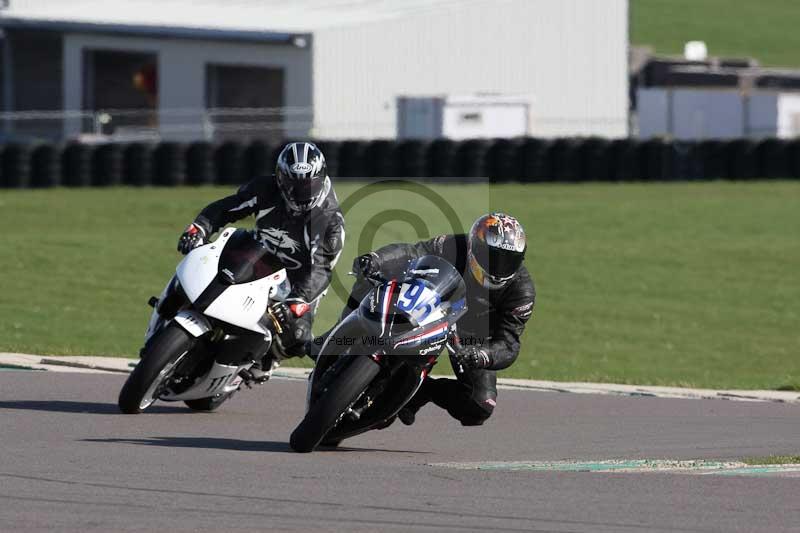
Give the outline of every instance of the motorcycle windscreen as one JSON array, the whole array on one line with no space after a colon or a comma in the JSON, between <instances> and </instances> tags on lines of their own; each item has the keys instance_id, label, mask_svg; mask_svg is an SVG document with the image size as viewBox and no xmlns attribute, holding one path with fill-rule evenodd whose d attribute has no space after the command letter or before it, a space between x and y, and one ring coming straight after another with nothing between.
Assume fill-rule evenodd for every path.
<instances>
[{"instance_id":1,"label":"motorcycle windscreen","mask_svg":"<svg viewBox=\"0 0 800 533\"><path fill-rule=\"evenodd\" d=\"M435 256L424 256L411 263L400 282L393 280L386 282L372 291L363 299L358 312L364 322L374 324L379 336L405 339L424 333L420 341L433 339L443 334L441 329L447 330L447 324L454 324L466 310L466 288L462 277L452 265L443 259Z\"/></svg>"},{"instance_id":2,"label":"motorcycle windscreen","mask_svg":"<svg viewBox=\"0 0 800 533\"><path fill-rule=\"evenodd\" d=\"M465 281L454 266L439 256L422 256L410 264L399 287L396 305L398 311L407 315L414 328L424 326L443 320L453 323L467 311Z\"/></svg>"},{"instance_id":3,"label":"motorcycle windscreen","mask_svg":"<svg viewBox=\"0 0 800 533\"><path fill-rule=\"evenodd\" d=\"M228 240L220 257L218 268L222 279L234 284L249 283L273 275L285 267L282 263L258 238L255 232L239 229Z\"/></svg>"}]
</instances>

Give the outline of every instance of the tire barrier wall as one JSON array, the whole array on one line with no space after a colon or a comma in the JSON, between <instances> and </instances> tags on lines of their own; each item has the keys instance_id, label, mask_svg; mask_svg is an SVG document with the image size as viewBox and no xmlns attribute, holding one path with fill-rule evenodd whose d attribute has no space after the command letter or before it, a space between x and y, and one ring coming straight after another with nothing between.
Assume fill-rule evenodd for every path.
<instances>
[{"instance_id":1,"label":"tire barrier wall","mask_svg":"<svg viewBox=\"0 0 800 533\"><path fill-rule=\"evenodd\" d=\"M366 179L386 177L418 178L442 182L485 181L487 176L492 182L542 182L715 180L800 179L800 140L763 139L758 141L743 139L690 142L680 141L585 138L542 139L523 138L486 140L317 141L327 158L329 174L337 179ZM10 144L0 146L0 188L113 186L118 185L147 186L205 185L214 184L236 186L255 176L270 173L282 145L255 140L250 143L227 142L217 145L209 143L111 144L94 145Z\"/></svg>"}]
</instances>

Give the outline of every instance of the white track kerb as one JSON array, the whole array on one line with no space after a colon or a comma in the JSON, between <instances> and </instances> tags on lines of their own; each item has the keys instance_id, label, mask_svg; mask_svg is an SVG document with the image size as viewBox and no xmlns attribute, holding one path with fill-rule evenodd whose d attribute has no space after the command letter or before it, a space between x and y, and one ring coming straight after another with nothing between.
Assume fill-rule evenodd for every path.
<instances>
[{"instance_id":1,"label":"white track kerb","mask_svg":"<svg viewBox=\"0 0 800 533\"><path fill-rule=\"evenodd\" d=\"M499 378L498 388L508 390L560 392L567 393L694 399L723 399L741 401L753 401L800 404L800 392L792 391L748 390L721 390L594 383L560 382L521 379ZM117 373L129 373L138 360L117 357L73 356L46 356L10 353L0 353L0 370L5 367L62 372ZM310 370L305 368L282 368L273 373L273 378L303 380L307 378Z\"/></svg>"},{"instance_id":2,"label":"white track kerb","mask_svg":"<svg viewBox=\"0 0 800 533\"><path fill-rule=\"evenodd\" d=\"M525 461L429 463L429 466L465 470L506 471L523 472L583 472L606 473L630 473L634 474L651 473L662 473L708 475L733 475L799 477L800 473L800 464L756 465L736 461L638 459L615 459L609 460L575 461Z\"/></svg>"}]
</instances>

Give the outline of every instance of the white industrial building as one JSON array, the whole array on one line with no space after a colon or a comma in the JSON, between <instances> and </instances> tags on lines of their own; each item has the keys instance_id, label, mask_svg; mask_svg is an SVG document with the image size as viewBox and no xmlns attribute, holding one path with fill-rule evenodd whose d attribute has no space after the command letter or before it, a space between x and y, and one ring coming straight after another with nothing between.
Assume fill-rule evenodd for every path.
<instances>
[{"instance_id":1,"label":"white industrial building","mask_svg":"<svg viewBox=\"0 0 800 533\"><path fill-rule=\"evenodd\" d=\"M162 138L193 139L224 128L224 120L257 125L270 120L282 135L312 135L319 138L394 138L398 133L398 102L408 98L454 98L475 104L460 107L464 113L447 119L457 125L461 121L480 137L480 123L498 122L490 116L499 101L524 101L525 134L539 136L592 135L619 137L628 133L628 0L198 0L11 0L0 12L0 27L3 31L2 96L6 135L19 125L41 124L68 110L59 123L65 138L93 132L124 131L125 126L158 129ZM257 112L256 107L282 110ZM239 108L226 115L222 109ZM136 88L130 80L139 75Z\"/></svg>"}]
</instances>

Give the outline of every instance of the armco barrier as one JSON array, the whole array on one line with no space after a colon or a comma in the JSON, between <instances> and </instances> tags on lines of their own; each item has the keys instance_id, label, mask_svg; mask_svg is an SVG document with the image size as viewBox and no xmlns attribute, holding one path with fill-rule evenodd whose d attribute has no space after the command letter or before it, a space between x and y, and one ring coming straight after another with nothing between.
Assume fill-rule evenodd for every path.
<instances>
[{"instance_id":1,"label":"armco barrier","mask_svg":"<svg viewBox=\"0 0 800 533\"><path fill-rule=\"evenodd\" d=\"M315 141L326 155L329 175L342 180L387 177L428 179L439 182L481 181L487 177L493 182L543 182L707 180L800 179L800 140L763 139L710 140L698 142L683 141L585 138L542 139L522 138L456 141L447 139L390 141L386 140ZM248 143L226 142L218 145L202 142L186 145L178 143L148 144L144 143L88 145L73 143L63 145L14 143L0 146L0 187L11 188L66 186L71 187L129 185L139 186L154 185L166 186L214 184L236 186L256 176L273 173L276 158L283 145L257 140Z\"/></svg>"}]
</instances>

